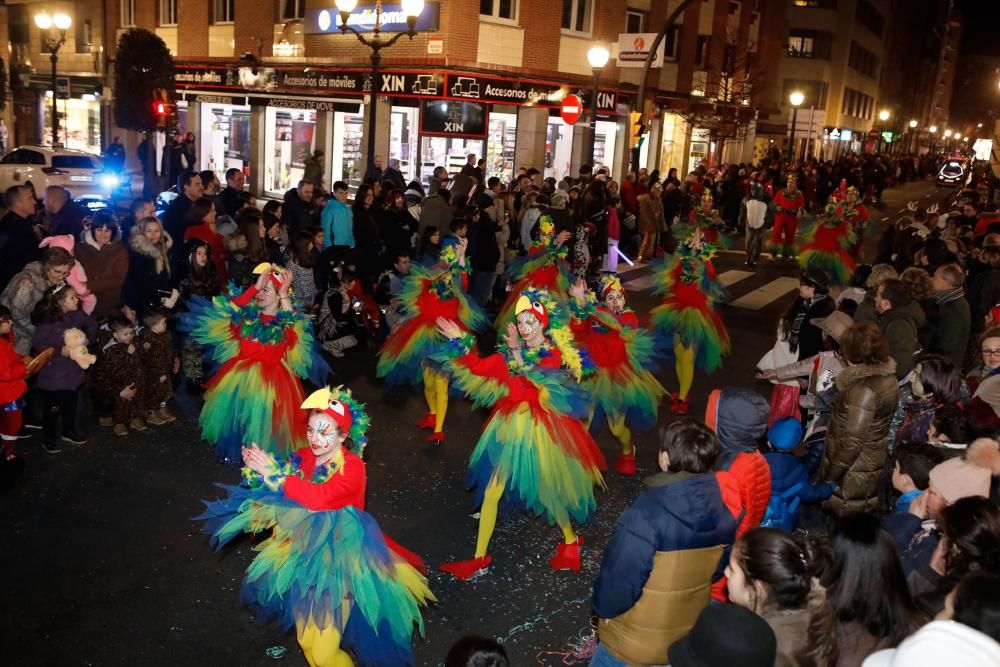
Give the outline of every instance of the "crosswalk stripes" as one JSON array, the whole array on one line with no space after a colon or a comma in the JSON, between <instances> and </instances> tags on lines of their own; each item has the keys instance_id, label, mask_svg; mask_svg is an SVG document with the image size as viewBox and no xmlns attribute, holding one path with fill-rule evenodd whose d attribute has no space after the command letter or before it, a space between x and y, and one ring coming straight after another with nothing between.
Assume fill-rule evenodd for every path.
<instances>
[{"instance_id":1,"label":"crosswalk stripes","mask_svg":"<svg viewBox=\"0 0 1000 667\"><path fill-rule=\"evenodd\" d=\"M718 280L730 292L730 299L726 306L752 311L759 311L782 299L798 288L799 280L797 276L781 276L775 277L762 273L739 269L730 269L719 273ZM649 271L636 271L632 270L621 275L623 286L628 292L644 292L652 288L653 280Z\"/></svg>"}]
</instances>

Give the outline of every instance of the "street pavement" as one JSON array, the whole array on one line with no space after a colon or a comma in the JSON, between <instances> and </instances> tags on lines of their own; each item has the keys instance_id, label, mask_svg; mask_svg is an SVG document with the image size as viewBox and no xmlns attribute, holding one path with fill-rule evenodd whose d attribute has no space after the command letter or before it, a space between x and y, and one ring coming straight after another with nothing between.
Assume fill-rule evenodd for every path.
<instances>
[{"instance_id":1,"label":"street pavement","mask_svg":"<svg viewBox=\"0 0 1000 667\"><path fill-rule=\"evenodd\" d=\"M191 518L201 512L200 500L218 497L214 482L236 483L239 475L218 465L196 426L201 401L180 391L176 399L179 422L118 438L84 418L91 442L50 457L41 451L36 437L17 443L27 467L13 487L0 492L0 635L5 665L305 665L292 632L255 622L252 611L240 603L239 586L256 540L245 538L217 554ZM453 642L470 632L500 638L515 665L586 664L579 657L588 642L591 586L599 568L601 551L619 514L642 490L641 478L654 472L657 439L653 433L637 435L639 477L625 479L609 471L606 490L599 490L597 516L578 530L585 540L581 573L551 572L547 563L561 534L534 516L502 517L490 549L495 561L487 575L463 584L433 570L429 583L440 601L425 610L426 637L413 639L418 665L439 665ZM416 392L388 391L375 379L372 353L359 351L335 362L335 382L348 385L368 405L373 421L366 455L368 470L368 510L388 534L435 565L446 560L472 557L477 523L471 495L464 490L465 466L487 413L454 398L446 422L447 441L438 448L425 443L415 424L426 408ZM721 370L710 376L696 375L691 414L701 415L709 390L731 385L754 386L767 396L769 388L752 380L756 362L772 344L777 319L795 297L798 269L790 262L762 261L754 272L744 268L742 252L728 251L717 257L716 270L731 292L731 302L721 310L734 345ZM885 203L871 209L877 225L891 224L911 198L926 206L946 196L931 184L917 183L885 191ZM643 317L656 302L650 293L647 267L624 272L630 304ZM610 463L617 452L610 434L602 428L597 440ZM668 391L677 388L671 367L658 372ZM672 417L663 409L660 425Z\"/></svg>"}]
</instances>

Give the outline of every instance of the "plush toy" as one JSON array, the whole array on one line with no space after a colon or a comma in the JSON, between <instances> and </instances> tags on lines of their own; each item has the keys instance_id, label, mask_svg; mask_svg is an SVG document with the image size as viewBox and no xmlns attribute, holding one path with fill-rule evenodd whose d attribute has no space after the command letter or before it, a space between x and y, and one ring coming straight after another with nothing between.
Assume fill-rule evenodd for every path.
<instances>
[{"instance_id":1,"label":"plush toy","mask_svg":"<svg viewBox=\"0 0 1000 667\"><path fill-rule=\"evenodd\" d=\"M96 362L96 356L89 353L87 346L87 338L85 333L81 330L77 328L69 328L64 333L64 344L69 350L69 357L78 364L81 368L86 369Z\"/></svg>"},{"instance_id":2,"label":"plush toy","mask_svg":"<svg viewBox=\"0 0 1000 667\"><path fill-rule=\"evenodd\" d=\"M74 265L66 279L67 283L74 289L81 301L82 310L89 315L93 312L97 301L96 296L89 292L85 270L79 262L75 260ZM40 248L51 247L58 247L67 251L70 255L74 257L74 238L70 235L60 235L45 238L39 245Z\"/></svg>"}]
</instances>

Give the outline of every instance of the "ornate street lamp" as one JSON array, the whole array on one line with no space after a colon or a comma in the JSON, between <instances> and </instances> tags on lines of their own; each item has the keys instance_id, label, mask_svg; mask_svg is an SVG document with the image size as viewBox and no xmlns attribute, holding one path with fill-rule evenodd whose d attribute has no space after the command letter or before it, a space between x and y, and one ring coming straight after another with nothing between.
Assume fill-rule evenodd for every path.
<instances>
[{"instance_id":1,"label":"ornate street lamp","mask_svg":"<svg viewBox=\"0 0 1000 667\"><path fill-rule=\"evenodd\" d=\"M58 51L65 42L67 32L72 22L71 17L64 13L57 13L50 16L46 10L34 15L34 21L37 27L42 31L43 50L50 53L52 81L52 148L59 147L58 139L57 84L57 73Z\"/></svg>"},{"instance_id":2,"label":"ornate street lamp","mask_svg":"<svg viewBox=\"0 0 1000 667\"><path fill-rule=\"evenodd\" d=\"M789 143L788 158L789 162L793 160L798 108L803 104L805 98L803 93L799 91L794 91L789 96L789 101L793 108L791 128Z\"/></svg>"},{"instance_id":3,"label":"ornate street lamp","mask_svg":"<svg viewBox=\"0 0 1000 667\"><path fill-rule=\"evenodd\" d=\"M363 44L371 49L372 74L367 137L366 170L374 164L375 148L374 142L376 123L376 103L379 87L379 75L381 60L381 50L392 46L404 35L411 39L417 34L416 22L424 7L424 0L402 0L401 5L407 21L407 30L396 34L387 39L381 36L382 0L375 0L375 18L370 37L347 24L350 15L357 5L357 0L336 0L335 4L339 13L340 21L338 28L342 33L351 32Z\"/></svg>"},{"instance_id":4,"label":"ornate street lamp","mask_svg":"<svg viewBox=\"0 0 1000 667\"><path fill-rule=\"evenodd\" d=\"M590 109L589 133L586 152L582 157L588 161L593 168L594 165L593 157L596 139L596 129L599 87L601 71L609 61L610 55L609 50L597 44L588 50L587 57L593 71L593 80Z\"/></svg>"}]
</instances>

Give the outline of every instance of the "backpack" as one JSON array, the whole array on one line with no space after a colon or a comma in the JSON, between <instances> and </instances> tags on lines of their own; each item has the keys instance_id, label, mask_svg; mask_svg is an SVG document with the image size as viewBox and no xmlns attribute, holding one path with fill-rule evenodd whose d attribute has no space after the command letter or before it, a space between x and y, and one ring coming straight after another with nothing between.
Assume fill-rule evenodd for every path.
<instances>
[{"instance_id":1,"label":"backpack","mask_svg":"<svg viewBox=\"0 0 1000 667\"><path fill-rule=\"evenodd\" d=\"M315 327L315 338L320 341L325 341L335 339L338 328L338 322L335 315L332 311L329 304L331 294L339 289L330 287L323 295L320 306Z\"/></svg>"},{"instance_id":2,"label":"backpack","mask_svg":"<svg viewBox=\"0 0 1000 667\"><path fill-rule=\"evenodd\" d=\"M800 502L799 493L807 483L803 481L796 484L780 494L773 494L770 498L763 518L760 525L764 527L773 527L792 533L796 527Z\"/></svg>"}]
</instances>

